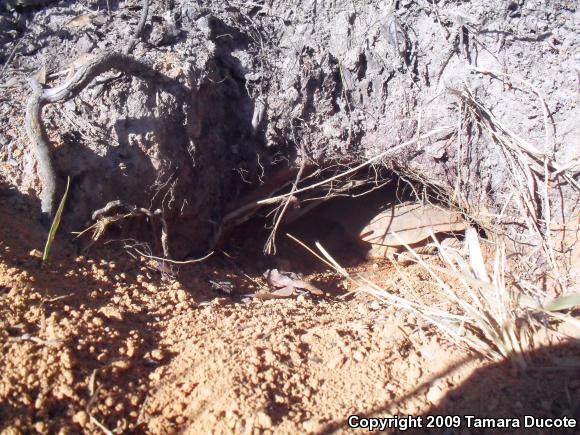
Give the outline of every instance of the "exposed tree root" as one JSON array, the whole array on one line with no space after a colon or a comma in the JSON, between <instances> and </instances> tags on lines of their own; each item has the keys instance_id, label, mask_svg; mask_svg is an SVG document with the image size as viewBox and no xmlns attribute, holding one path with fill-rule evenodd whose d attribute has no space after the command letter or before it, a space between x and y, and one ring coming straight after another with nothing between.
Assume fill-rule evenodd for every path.
<instances>
[{"instance_id":1,"label":"exposed tree root","mask_svg":"<svg viewBox=\"0 0 580 435\"><path fill-rule=\"evenodd\" d=\"M32 93L28 101L25 122L26 130L31 142L37 161L42 190L40 196L42 214L48 217L52 217L56 201L55 197L57 188L57 176L53 162L51 145L46 135L42 121L42 110L45 105L70 100L76 96L96 77L110 70L116 70L146 80L154 81L158 83L173 81L160 73L156 72L152 67L125 54L113 52L99 55L83 64L69 80L61 85L50 89L43 89L36 79L30 78Z\"/></svg>"}]
</instances>

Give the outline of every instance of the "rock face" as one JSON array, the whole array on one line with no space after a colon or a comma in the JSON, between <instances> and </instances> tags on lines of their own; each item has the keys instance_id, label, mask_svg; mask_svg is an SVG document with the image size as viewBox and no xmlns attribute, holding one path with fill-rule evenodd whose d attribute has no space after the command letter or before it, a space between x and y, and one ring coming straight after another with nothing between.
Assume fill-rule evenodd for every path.
<instances>
[{"instance_id":1,"label":"rock face","mask_svg":"<svg viewBox=\"0 0 580 435\"><path fill-rule=\"evenodd\" d=\"M360 162L437 127L451 127L443 133L390 154L381 162L407 176L426 180L446 192L459 206L491 227L505 228L517 245L540 243L547 224L560 225L570 217L580 198L574 183L579 138L578 13L575 1L448 2L319 0L315 1L269 1L237 4L215 1L151 1L143 34L132 54L176 81L184 91L177 95L161 85L123 76L104 85L89 86L76 99L47 107L42 117L54 150L55 166L61 177L71 176L73 184L66 224L77 229L87 223L93 211L116 199L162 212L166 218L174 257L203 251L211 245L230 201L276 169L299 164L302 152L322 166L338 161ZM48 74L47 87L56 85L72 62L83 55L124 48L139 20L138 2L111 2L111 13L95 10L91 19L70 21L88 10L77 2L63 1L45 6L3 11L0 20L6 41L0 51L5 68L2 72L0 175L23 192L40 190L34 159L22 128L24 103L29 92L25 79L44 66ZM546 196L544 171L551 173Z\"/></svg>"}]
</instances>

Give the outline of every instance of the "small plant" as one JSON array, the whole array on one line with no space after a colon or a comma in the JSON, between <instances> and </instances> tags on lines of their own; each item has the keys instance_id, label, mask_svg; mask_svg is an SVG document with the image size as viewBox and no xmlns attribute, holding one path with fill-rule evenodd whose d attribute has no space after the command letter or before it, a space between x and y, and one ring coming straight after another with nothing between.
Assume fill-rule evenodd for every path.
<instances>
[{"instance_id":1,"label":"small plant","mask_svg":"<svg viewBox=\"0 0 580 435\"><path fill-rule=\"evenodd\" d=\"M45 246L43 253L42 262L45 263L48 259L53 242L61 220L69 189L70 181L70 177L68 177L67 180L66 188L55 215L50 228Z\"/></svg>"}]
</instances>

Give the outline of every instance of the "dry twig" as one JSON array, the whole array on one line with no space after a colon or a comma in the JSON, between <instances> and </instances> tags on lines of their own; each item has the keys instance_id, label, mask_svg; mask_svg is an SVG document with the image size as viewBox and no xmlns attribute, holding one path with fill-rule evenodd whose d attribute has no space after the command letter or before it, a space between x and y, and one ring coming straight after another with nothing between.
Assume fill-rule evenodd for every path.
<instances>
[{"instance_id":1,"label":"dry twig","mask_svg":"<svg viewBox=\"0 0 580 435\"><path fill-rule=\"evenodd\" d=\"M371 158L356 166L314 184L295 190L291 193L276 196L256 202L256 205L271 204L279 202L289 196L295 195L315 188L323 186L333 181L354 173L365 167L370 165L404 148L436 135L449 131L455 128L454 126L445 126L434 129L427 133L398 145L391 148Z\"/></svg>"}]
</instances>

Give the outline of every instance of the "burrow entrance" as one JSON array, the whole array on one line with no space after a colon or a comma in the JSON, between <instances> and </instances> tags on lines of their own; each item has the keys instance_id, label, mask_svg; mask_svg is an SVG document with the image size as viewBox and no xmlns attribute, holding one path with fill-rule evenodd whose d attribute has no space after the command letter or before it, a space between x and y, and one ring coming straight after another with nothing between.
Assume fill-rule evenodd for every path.
<instances>
[{"instance_id":1,"label":"burrow entrance","mask_svg":"<svg viewBox=\"0 0 580 435\"><path fill-rule=\"evenodd\" d=\"M332 176L330 171L313 170L305 176L306 182L296 184L296 171L289 171L252 190L233 205L224 220L223 228L215 249L232 257L250 274L259 274L273 268L303 273L320 272L329 268L322 259L328 259L324 251L343 267L363 267L395 261L400 265L414 260L409 248L421 255L432 255L436 253L436 243L451 239L460 242L467 227L471 224L443 191L384 168L378 171L369 167L349 177L318 185Z\"/></svg>"}]
</instances>

